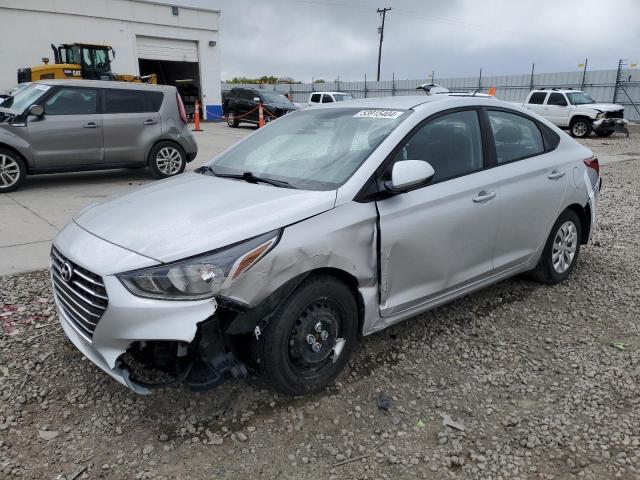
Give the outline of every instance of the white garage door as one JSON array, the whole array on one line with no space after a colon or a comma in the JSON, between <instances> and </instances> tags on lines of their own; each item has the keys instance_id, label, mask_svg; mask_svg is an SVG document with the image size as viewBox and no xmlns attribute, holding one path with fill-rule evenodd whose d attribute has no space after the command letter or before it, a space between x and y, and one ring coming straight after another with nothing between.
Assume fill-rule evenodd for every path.
<instances>
[{"instance_id":1,"label":"white garage door","mask_svg":"<svg viewBox=\"0 0 640 480\"><path fill-rule=\"evenodd\" d=\"M154 37L136 36L137 55L139 59L147 59L172 61L191 62L198 62L197 42L193 41L161 38Z\"/></svg>"}]
</instances>

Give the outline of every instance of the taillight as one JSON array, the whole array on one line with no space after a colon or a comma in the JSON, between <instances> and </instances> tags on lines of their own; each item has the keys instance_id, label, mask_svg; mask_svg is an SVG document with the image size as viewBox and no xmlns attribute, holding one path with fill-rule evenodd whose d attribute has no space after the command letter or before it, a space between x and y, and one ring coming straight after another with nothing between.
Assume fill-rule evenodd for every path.
<instances>
[{"instance_id":1,"label":"taillight","mask_svg":"<svg viewBox=\"0 0 640 480\"><path fill-rule=\"evenodd\" d=\"M176 99L180 117L181 119L185 124L188 123L186 112L183 102L179 94L180 93L176 93Z\"/></svg>"},{"instance_id":2,"label":"taillight","mask_svg":"<svg viewBox=\"0 0 640 480\"><path fill-rule=\"evenodd\" d=\"M586 166L595 170L598 175L599 175L599 162L597 158L595 157L591 157L584 160L583 161Z\"/></svg>"}]
</instances>

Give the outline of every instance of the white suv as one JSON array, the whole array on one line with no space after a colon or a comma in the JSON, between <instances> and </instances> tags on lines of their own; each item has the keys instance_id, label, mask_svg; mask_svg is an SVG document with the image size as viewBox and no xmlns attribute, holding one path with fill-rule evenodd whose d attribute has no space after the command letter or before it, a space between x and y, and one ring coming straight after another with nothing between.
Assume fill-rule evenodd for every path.
<instances>
[{"instance_id":1,"label":"white suv","mask_svg":"<svg viewBox=\"0 0 640 480\"><path fill-rule=\"evenodd\" d=\"M553 88L549 89L531 90L523 106L542 116L559 127L568 128L572 136L580 138L588 137L592 131L603 137L609 136L616 131L621 131L629 135L625 125L629 122L624 119L624 108L620 105L615 104L597 103L582 91L578 90Z\"/></svg>"},{"instance_id":2,"label":"white suv","mask_svg":"<svg viewBox=\"0 0 640 480\"><path fill-rule=\"evenodd\" d=\"M321 104L333 103L347 100L351 100L354 98L352 96L346 93L338 92L313 92L309 97L307 104L308 107L317 106Z\"/></svg>"}]
</instances>

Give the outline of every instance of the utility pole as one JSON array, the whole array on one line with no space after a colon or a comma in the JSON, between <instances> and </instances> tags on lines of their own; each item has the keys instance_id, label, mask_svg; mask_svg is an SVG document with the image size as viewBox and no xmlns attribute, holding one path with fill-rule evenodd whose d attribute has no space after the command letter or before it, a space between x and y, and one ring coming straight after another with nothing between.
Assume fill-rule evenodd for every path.
<instances>
[{"instance_id":1,"label":"utility pole","mask_svg":"<svg viewBox=\"0 0 640 480\"><path fill-rule=\"evenodd\" d=\"M379 53L378 57L377 76L377 81L380 81L380 76L381 56L384 31L386 12L391 10L391 7L386 7L381 9L377 9L377 13L382 16L382 20L381 27L378 28L379 34Z\"/></svg>"},{"instance_id":2,"label":"utility pole","mask_svg":"<svg viewBox=\"0 0 640 480\"><path fill-rule=\"evenodd\" d=\"M581 90L584 90L585 85L587 68L588 64L588 58L586 58L584 63L582 79L581 84Z\"/></svg>"},{"instance_id":3,"label":"utility pole","mask_svg":"<svg viewBox=\"0 0 640 480\"><path fill-rule=\"evenodd\" d=\"M536 62L532 63L531 73L530 80L530 90L533 90L534 88L534 75L535 67L535 63Z\"/></svg>"}]
</instances>

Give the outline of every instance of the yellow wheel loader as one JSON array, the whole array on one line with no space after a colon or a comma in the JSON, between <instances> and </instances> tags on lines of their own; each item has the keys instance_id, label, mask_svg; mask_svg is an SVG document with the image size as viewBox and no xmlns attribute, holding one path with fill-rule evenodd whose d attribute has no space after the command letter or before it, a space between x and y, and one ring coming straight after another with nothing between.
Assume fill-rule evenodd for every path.
<instances>
[{"instance_id":1,"label":"yellow wheel loader","mask_svg":"<svg viewBox=\"0 0 640 480\"><path fill-rule=\"evenodd\" d=\"M116 74L111 71L111 62L115 56L115 52L111 46L77 43L72 44L51 45L54 56L53 65L48 58L43 58L43 64L33 67L22 68L17 71L18 83L29 82L44 79L79 79L124 81L128 82L157 84L157 76L153 74L145 76L140 76L121 74Z\"/></svg>"}]
</instances>

